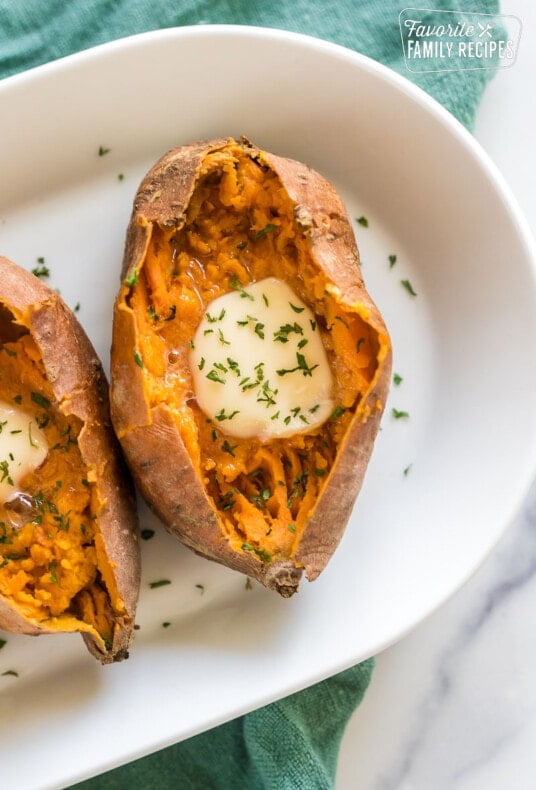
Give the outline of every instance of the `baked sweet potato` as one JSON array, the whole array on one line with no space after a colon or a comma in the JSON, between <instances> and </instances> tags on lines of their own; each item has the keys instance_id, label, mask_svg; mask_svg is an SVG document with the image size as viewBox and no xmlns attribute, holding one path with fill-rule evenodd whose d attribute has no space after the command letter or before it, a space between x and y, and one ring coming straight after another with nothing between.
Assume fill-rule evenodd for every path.
<instances>
[{"instance_id":1,"label":"baked sweet potato","mask_svg":"<svg viewBox=\"0 0 536 790\"><path fill-rule=\"evenodd\" d=\"M104 664L127 658L138 595L140 570L138 528L133 486L111 425L109 415L108 386L97 355L76 318L58 294L32 274L0 256L0 627L11 632L33 635L62 632L81 632L90 652Z\"/></svg>"},{"instance_id":2,"label":"baked sweet potato","mask_svg":"<svg viewBox=\"0 0 536 790\"><path fill-rule=\"evenodd\" d=\"M113 425L142 494L170 531L194 551L253 577L287 598L296 591L303 570L311 581L322 571L340 540L363 480L387 394L391 367L391 348L387 329L361 278L356 242L347 214L333 186L306 165L261 151L244 138L193 143L170 151L147 173L138 190L127 235L120 290L115 303L111 366L111 410ZM272 315L272 299L279 304Z\"/></svg>"}]
</instances>

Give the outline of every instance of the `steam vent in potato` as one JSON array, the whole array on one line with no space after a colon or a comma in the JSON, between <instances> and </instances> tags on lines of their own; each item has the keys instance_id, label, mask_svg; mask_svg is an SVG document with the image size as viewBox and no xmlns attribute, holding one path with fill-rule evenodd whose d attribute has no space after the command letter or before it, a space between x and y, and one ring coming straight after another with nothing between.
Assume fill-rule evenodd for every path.
<instances>
[{"instance_id":1,"label":"steam vent in potato","mask_svg":"<svg viewBox=\"0 0 536 790\"><path fill-rule=\"evenodd\" d=\"M287 598L296 591L303 571L311 581L322 571L340 540L364 477L385 402L390 377L391 351L387 330L361 279L356 242L345 210L333 186L306 165L261 151L245 139L193 143L168 152L148 173L137 192L127 238L121 285L115 304L111 368L111 403L113 424L141 492L169 530L194 551L250 576Z\"/></svg>"},{"instance_id":2,"label":"steam vent in potato","mask_svg":"<svg viewBox=\"0 0 536 790\"><path fill-rule=\"evenodd\" d=\"M110 423L107 384L97 356L82 328L58 294L28 272L0 256L0 629L32 635L80 631L90 652L104 664L127 658L139 588L139 544L133 487Z\"/></svg>"}]
</instances>

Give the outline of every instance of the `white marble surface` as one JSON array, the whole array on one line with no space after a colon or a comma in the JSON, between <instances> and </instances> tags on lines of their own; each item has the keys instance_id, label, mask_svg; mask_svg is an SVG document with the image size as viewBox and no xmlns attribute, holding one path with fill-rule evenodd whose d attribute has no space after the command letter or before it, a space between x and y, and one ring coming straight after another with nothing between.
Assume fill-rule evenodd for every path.
<instances>
[{"instance_id":1,"label":"white marble surface","mask_svg":"<svg viewBox=\"0 0 536 790\"><path fill-rule=\"evenodd\" d=\"M522 511L488 561L468 584L437 612L402 641L378 656L373 680L364 701L351 720L341 745L336 790L533 790L536 786L536 484ZM512 68L500 71L487 89L478 116L476 136L503 173L536 235L536 4L531 0L503 0L500 12L521 18L523 29L517 61Z\"/></svg>"}]
</instances>

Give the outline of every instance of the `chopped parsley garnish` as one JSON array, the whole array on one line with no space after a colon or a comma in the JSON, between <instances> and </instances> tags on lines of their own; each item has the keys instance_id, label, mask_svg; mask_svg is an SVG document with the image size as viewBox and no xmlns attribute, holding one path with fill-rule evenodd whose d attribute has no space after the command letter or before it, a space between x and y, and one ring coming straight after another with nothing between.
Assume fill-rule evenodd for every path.
<instances>
[{"instance_id":1,"label":"chopped parsley garnish","mask_svg":"<svg viewBox=\"0 0 536 790\"><path fill-rule=\"evenodd\" d=\"M411 296L417 296L417 294L413 288L411 282L407 279L405 279L400 281L402 285L408 292Z\"/></svg>"},{"instance_id":2,"label":"chopped parsley garnish","mask_svg":"<svg viewBox=\"0 0 536 790\"><path fill-rule=\"evenodd\" d=\"M289 340L289 334L295 333L299 335L303 335L303 329L298 323L294 322L293 324L288 323L283 325L274 333L273 337L274 341L277 341L283 343L287 343Z\"/></svg>"},{"instance_id":3,"label":"chopped parsley garnish","mask_svg":"<svg viewBox=\"0 0 536 790\"><path fill-rule=\"evenodd\" d=\"M133 355L134 360L137 366L143 369L144 367L143 359L137 350L134 350Z\"/></svg>"},{"instance_id":4,"label":"chopped parsley garnish","mask_svg":"<svg viewBox=\"0 0 536 790\"><path fill-rule=\"evenodd\" d=\"M254 298L252 295L245 291L239 279L235 274L230 280L230 286L235 290L239 291L242 298L247 298L254 302Z\"/></svg>"},{"instance_id":5,"label":"chopped parsley garnish","mask_svg":"<svg viewBox=\"0 0 536 790\"><path fill-rule=\"evenodd\" d=\"M303 354L296 352L297 362L297 366L291 369L281 369L276 371L279 376L281 376L298 371L302 372L304 376L312 376L312 372L320 365L316 364L311 367L307 364L306 360Z\"/></svg>"},{"instance_id":6,"label":"chopped parsley garnish","mask_svg":"<svg viewBox=\"0 0 536 790\"><path fill-rule=\"evenodd\" d=\"M31 271L33 275L39 278L47 278L50 276L50 272L49 268L45 264L45 258L41 257L37 259L38 266L34 267Z\"/></svg>"},{"instance_id":7,"label":"chopped parsley garnish","mask_svg":"<svg viewBox=\"0 0 536 790\"><path fill-rule=\"evenodd\" d=\"M227 441L229 440L224 440L223 444L221 445L221 449L225 452L229 454L234 457L235 455L234 450L239 446L237 445L232 445Z\"/></svg>"},{"instance_id":8,"label":"chopped parsley garnish","mask_svg":"<svg viewBox=\"0 0 536 790\"><path fill-rule=\"evenodd\" d=\"M247 551L254 552L258 557L264 561L270 561L271 556L268 552L263 549L257 547L251 546L253 545L246 543L242 543L242 550Z\"/></svg>"},{"instance_id":9,"label":"chopped parsley garnish","mask_svg":"<svg viewBox=\"0 0 536 790\"><path fill-rule=\"evenodd\" d=\"M401 410L396 409L394 406L391 410L392 416L396 419L400 419L409 418L409 412Z\"/></svg>"},{"instance_id":10,"label":"chopped parsley garnish","mask_svg":"<svg viewBox=\"0 0 536 790\"><path fill-rule=\"evenodd\" d=\"M139 282L139 275L138 271L135 267L131 272L129 272L125 278L125 284L130 287L136 286Z\"/></svg>"},{"instance_id":11,"label":"chopped parsley garnish","mask_svg":"<svg viewBox=\"0 0 536 790\"><path fill-rule=\"evenodd\" d=\"M50 409L51 405L50 400L41 394L37 392L31 391L31 400L35 403L42 408L46 410Z\"/></svg>"},{"instance_id":12,"label":"chopped parsley garnish","mask_svg":"<svg viewBox=\"0 0 536 790\"><path fill-rule=\"evenodd\" d=\"M224 408L222 408L219 413L215 415L215 419L219 421L230 420L238 414L240 413L237 409L229 414L226 413Z\"/></svg>"},{"instance_id":13,"label":"chopped parsley garnish","mask_svg":"<svg viewBox=\"0 0 536 790\"><path fill-rule=\"evenodd\" d=\"M205 376L210 380L218 383L225 384L225 380L219 375L217 371L214 368Z\"/></svg>"},{"instance_id":14,"label":"chopped parsley garnish","mask_svg":"<svg viewBox=\"0 0 536 790\"><path fill-rule=\"evenodd\" d=\"M357 218L357 222L362 226L365 227L369 227L369 223L368 219L364 216L359 216L361 217Z\"/></svg>"},{"instance_id":15,"label":"chopped parsley garnish","mask_svg":"<svg viewBox=\"0 0 536 790\"><path fill-rule=\"evenodd\" d=\"M341 406L337 406L333 411L330 416L329 419L331 422L339 418L346 410L345 408Z\"/></svg>"},{"instance_id":16,"label":"chopped parsley garnish","mask_svg":"<svg viewBox=\"0 0 536 790\"><path fill-rule=\"evenodd\" d=\"M14 481L10 474L8 460L3 460L5 461L0 462L0 472L2 476L0 478L0 482L4 482L4 480L7 480L7 483L12 486L14 485Z\"/></svg>"},{"instance_id":17,"label":"chopped parsley garnish","mask_svg":"<svg viewBox=\"0 0 536 790\"><path fill-rule=\"evenodd\" d=\"M391 269L395 264L397 260L397 255L393 254L388 255L389 265Z\"/></svg>"},{"instance_id":18,"label":"chopped parsley garnish","mask_svg":"<svg viewBox=\"0 0 536 790\"><path fill-rule=\"evenodd\" d=\"M393 378L393 384L397 386L401 384L403 380L402 376L397 373L394 373Z\"/></svg>"},{"instance_id":19,"label":"chopped parsley garnish","mask_svg":"<svg viewBox=\"0 0 536 790\"><path fill-rule=\"evenodd\" d=\"M161 580L154 581L149 583L149 588L154 589L171 584L171 581L168 579L159 579Z\"/></svg>"},{"instance_id":20,"label":"chopped parsley garnish","mask_svg":"<svg viewBox=\"0 0 536 790\"><path fill-rule=\"evenodd\" d=\"M255 234L255 239L259 239L264 238L267 234L271 233L276 230L277 230L277 226L275 224L269 223Z\"/></svg>"}]
</instances>

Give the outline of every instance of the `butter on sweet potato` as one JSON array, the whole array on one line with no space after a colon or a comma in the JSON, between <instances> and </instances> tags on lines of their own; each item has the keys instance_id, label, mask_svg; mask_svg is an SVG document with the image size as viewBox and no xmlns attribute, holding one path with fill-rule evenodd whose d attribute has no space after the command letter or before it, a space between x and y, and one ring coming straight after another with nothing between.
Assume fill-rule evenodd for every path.
<instances>
[{"instance_id":1,"label":"butter on sweet potato","mask_svg":"<svg viewBox=\"0 0 536 790\"><path fill-rule=\"evenodd\" d=\"M0 501L0 628L33 635L62 632L81 632L90 652L103 663L125 659L131 639L139 587L139 547L136 512L132 486L110 423L107 384L97 356L82 328L56 292L28 272L0 256L0 399L8 416L8 406L29 419L27 441L32 445L32 428L46 438L47 457L15 484L15 474L21 453L9 451L9 419L2 420L4 457L0 459L0 476L9 484Z\"/></svg>"},{"instance_id":2,"label":"butter on sweet potato","mask_svg":"<svg viewBox=\"0 0 536 790\"><path fill-rule=\"evenodd\" d=\"M169 151L147 174L138 191L127 236L121 286L115 303L111 369L111 411L115 429L135 478L145 498L173 534L197 552L255 578L286 597L296 591L303 570L311 581L322 571L339 542L363 479L387 395L391 364L391 348L387 329L361 278L356 242L344 206L332 185L306 165L261 151L244 138L240 143L231 139L194 143ZM288 436L265 439L228 437L225 420L207 419L196 398L189 356L196 332L207 308L216 298L237 289L244 291L249 284L275 277L287 284L314 315L314 329L320 333L333 377L333 409L323 425ZM298 374L307 375L306 347L294 367ZM265 337L267 355L274 351L274 337ZM282 326L283 334L298 330L291 324ZM277 390L276 380L270 382L270 394Z\"/></svg>"}]
</instances>

